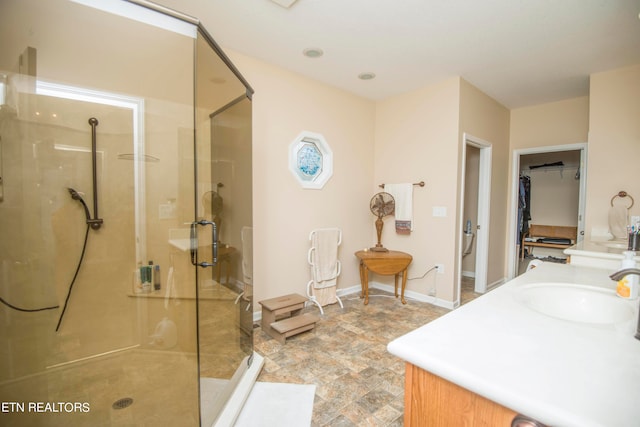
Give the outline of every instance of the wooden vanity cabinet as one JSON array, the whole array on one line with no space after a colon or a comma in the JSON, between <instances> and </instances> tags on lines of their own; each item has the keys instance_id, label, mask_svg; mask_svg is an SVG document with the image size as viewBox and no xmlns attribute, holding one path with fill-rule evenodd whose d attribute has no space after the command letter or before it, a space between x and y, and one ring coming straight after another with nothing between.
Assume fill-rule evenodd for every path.
<instances>
[{"instance_id":1,"label":"wooden vanity cabinet","mask_svg":"<svg viewBox=\"0 0 640 427\"><path fill-rule=\"evenodd\" d=\"M405 393L404 426L422 427L455 426L482 426L493 427L510 426L517 413L511 410L411 364L406 362Z\"/></svg>"}]
</instances>

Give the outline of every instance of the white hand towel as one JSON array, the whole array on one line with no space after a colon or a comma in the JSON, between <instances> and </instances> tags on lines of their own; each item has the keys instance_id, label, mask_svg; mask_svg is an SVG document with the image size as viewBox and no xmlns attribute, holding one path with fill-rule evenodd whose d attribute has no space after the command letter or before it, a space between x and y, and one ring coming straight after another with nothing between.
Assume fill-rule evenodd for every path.
<instances>
[{"instance_id":1,"label":"white hand towel","mask_svg":"<svg viewBox=\"0 0 640 427\"><path fill-rule=\"evenodd\" d=\"M615 205L610 207L608 215L609 227L609 232L613 235L615 239L628 239L627 223L628 225L628 211L627 207L620 205Z\"/></svg>"},{"instance_id":2,"label":"white hand towel","mask_svg":"<svg viewBox=\"0 0 640 427\"><path fill-rule=\"evenodd\" d=\"M412 212L413 190L413 183L402 183L400 184L386 184L384 190L393 196L395 200L395 210L396 232L399 234L409 234L413 229Z\"/></svg>"}]
</instances>

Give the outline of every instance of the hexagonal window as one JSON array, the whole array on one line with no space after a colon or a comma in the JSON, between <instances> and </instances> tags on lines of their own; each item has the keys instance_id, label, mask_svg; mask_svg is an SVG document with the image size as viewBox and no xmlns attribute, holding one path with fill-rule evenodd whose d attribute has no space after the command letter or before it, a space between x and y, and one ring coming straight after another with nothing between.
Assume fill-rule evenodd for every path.
<instances>
[{"instance_id":1,"label":"hexagonal window","mask_svg":"<svg viewBox=\"0 0 640 427\"><path fill-rule=\"evenodd\" d=\"M321 189L332 175L332 153L327 143L322 135L309 132L303 132L290 144L289 159L289 168L294 176L304 188Z\"/></svg>"}]
</instances>

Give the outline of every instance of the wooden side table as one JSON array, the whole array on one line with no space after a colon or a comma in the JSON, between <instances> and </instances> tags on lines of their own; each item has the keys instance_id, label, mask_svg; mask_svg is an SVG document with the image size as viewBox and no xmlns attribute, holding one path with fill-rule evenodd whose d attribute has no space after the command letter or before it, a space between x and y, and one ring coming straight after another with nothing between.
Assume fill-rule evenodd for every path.
<instances>
[{"instance_id":1,"label":"wooden side table","mask_svg":"<svg viewBox=\"0 0 640 427\"><path fill-rule=\"evenodd\" d=\"M355 256L360 260L360 275L362 290L362 296L364 299L364 304L368 305L369 296L368 291L369 271L382 275L395 275L395 297L398 298L398 280L402 274L401 297L402 304L407 304L404 295L407 278L407 269L412 260L412 256L410 254L398 251L394 251L390 250L386 252L364 251L356 251Z\"/></svg>"}]
</instances>

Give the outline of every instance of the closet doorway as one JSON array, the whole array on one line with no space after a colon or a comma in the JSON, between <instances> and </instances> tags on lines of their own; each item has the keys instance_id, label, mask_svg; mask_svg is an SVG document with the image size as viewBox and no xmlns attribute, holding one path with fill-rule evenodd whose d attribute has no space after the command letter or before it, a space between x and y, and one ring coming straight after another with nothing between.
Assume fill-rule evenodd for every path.
<instances>
[{"instance_id":1,"label":"closet doorway","mask_svg":"<svg viewBox=\"0 0 640 427\"><path fill-rule=\"evenodd\" d=\"M533 259L532 254L525 252L529 256L522 259L521 245L522 233L526 231L531 224L578 227L577 241L581 241L584 234L584 221L586 178L586 143L565 145L515 150L513 155L512 198L511 214L512 218L510 254L510 259L508 271L510 279L524 272L529 262ZM566 257L560 249L536 248L535 258L542 258L547 261L562 262Z\"/></svg>"}]
</instances>

